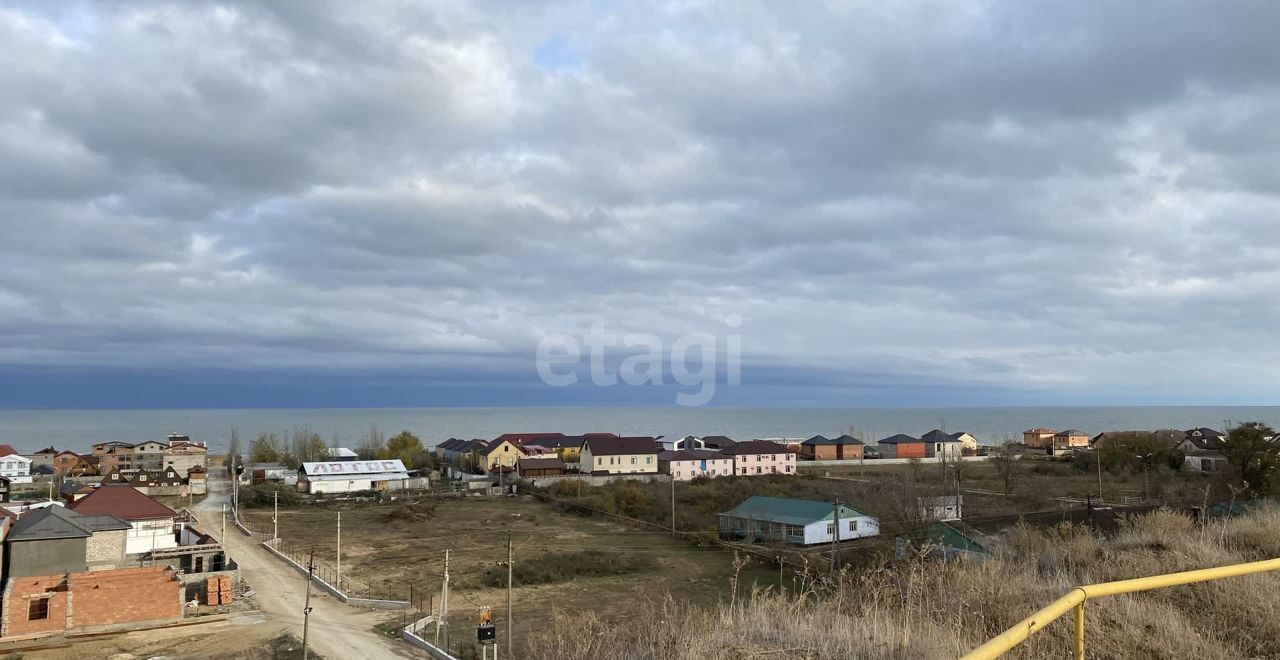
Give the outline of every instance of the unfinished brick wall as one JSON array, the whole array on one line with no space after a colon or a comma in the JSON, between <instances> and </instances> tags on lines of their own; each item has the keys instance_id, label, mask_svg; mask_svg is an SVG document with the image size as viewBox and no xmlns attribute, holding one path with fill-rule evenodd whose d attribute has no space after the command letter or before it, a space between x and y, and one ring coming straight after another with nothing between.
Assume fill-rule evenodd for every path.
<instances>
[{"instance_id":1,"label":"unfinished brick wall","mask_svg":"<svg viewBox=\"0 0 1280 660\"><path fill-rule=\"evenodd\" d=\"M86 542L86 561L91 570L102 570L120 567L124 562L125 541L127 530L117 530L113 531L96 531Z\"/></svg>"},{"instance_id":2,"label":"unfinished brick wall","mask_svg":"<svg viewBox=\"0 0 1280 660\"><path fill-rule=\"evenodd\" d=\"M131 623L179 618L183 617L182 586L174 572L167 567L148 567L47 576L11 578L6 586L3 605L0 609L0 636L6 637L55 633ZM49 597L48 618L33 621L28 618L30 600Z\"/></svg>"},{"instance_id":3,"label":"unfinished brick wall","mask_svg":"<svg viewBox=\"0 0 1280 660\"><path fill-rule=\"evenodd\" d=\"M68 611L65 575L22 577L10 578L4 592L3 605L0 609L0 635L4 637L62 632L66 628ZM48 597L47 617L40 620L28 620L30 602Z\"/></svg>"},{"instance_id":4,"label":"unfinished brick wall","mask_svg":"<svg viewBox=\"0 0 1280 660\"><path fill-rule=\"evenodd\" d=\"M166 566L70 574L67 579L72 608L71 627L82 628L161 619L180 618L183 614L182 587L174 572Z\"/></svg>"}]
</instances>

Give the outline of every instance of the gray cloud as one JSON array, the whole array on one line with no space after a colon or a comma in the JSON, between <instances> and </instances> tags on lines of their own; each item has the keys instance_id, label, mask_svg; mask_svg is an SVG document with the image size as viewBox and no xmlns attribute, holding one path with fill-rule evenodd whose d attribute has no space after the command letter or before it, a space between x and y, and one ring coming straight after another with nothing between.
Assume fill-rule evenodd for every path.
<instances>
[{"instance_id":1,"label":"gray cloud","mask_svg":"<svg viewBox=\"0 0 1280 660\"><path fill-rule=\"evenodd\" d=\"M1265 366L1279 353L1280 301L1280 47L1273 34L1280 10L1267 3L1177 3L1153 6L1032 3L783 6L772 3L245 3L192 6L182 3L13 3L0 8L0 60L17 63L0 74L0 365L531 370L532 348L545 332L581 332L601 318L616 332L726 332L725 317L740 314L747 361L765 373L839 372L813 382L868 382L896 373L917 383L1121 396L1134 388L1266 399L1280 384Z\"/></svg>"}]
</instances>

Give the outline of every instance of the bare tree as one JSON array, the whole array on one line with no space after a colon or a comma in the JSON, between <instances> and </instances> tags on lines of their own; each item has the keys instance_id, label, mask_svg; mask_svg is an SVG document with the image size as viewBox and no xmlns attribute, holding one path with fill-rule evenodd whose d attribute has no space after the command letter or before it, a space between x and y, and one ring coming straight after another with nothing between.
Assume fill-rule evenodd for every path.
<instances>
[{"instance_id":1,"label":"bare tree","mask_svg":"<svg viewBox=\"0 0 1280 660\"><path fill-rule=\"evenodd\" d=\"M227 456L225 466L231 479L235 479L234 469L241 461L240 455L241 449L238 431L235 427L231 427Z\"/></svg>"},{"instance_id":2,"label":"bare tree","mask_svg":"<svg viewBox=\"0 0 1280 660\"><path fill-rule=\"evenodd\" d=\"M371 424L368 433L362 438L359 450L358 450L361 460L375 460L381 453L385 446L385 437L379 430L376 425Z\"/></svg>"},{"instance_id":3,"label":"bare tree","mask_svg":"<svg viewBox=\"0 0 1280 660\"><path fill-rule=\"evenodd\" d=\"M1001 482L1004 495L1011 494L1021 475L1019 461L1021 453L1016 445L1005 438L1003 442L991 450L989 462L994 467Z\"/></svg>"}]
</instances>

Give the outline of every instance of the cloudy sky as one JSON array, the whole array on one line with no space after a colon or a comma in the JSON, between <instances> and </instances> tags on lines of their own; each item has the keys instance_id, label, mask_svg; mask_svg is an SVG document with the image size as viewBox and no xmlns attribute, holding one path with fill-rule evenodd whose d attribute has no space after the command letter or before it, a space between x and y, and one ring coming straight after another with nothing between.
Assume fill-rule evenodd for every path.
<instances>
[{"instance_id":1,"label":"cloudy sky","mask_svg":"<svg viewBox=\"0 0 1280 660\"><path fill-rule=\"evenodd\" d=\"M0 17L0 406L671 404L670 387L543 386L533 360L540 340L558 332L582 338L594 322L613 334L650 333L668 349L689 332L710 334L722 373L731 334L741 337L741 386L720 386L715 403L730 405L957 405L1055 403L1275 403L1280 388L1280 6L1274 3L880 2L549 1L6 3ZM626 347L608 353L607 366L628 355Z\"/></svg>"}]
</instances>

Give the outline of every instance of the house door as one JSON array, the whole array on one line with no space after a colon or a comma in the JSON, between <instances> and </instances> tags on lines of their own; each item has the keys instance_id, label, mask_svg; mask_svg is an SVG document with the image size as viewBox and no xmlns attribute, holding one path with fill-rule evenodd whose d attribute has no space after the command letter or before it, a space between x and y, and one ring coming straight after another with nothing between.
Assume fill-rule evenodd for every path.
<instances>
[{"instance_id":1,"label":"house door","mask_svg":"<svg viewBox=\"0 0 1280 660\"><path fill-rule=\"evenodd\" d=\"M195 558L194 569L194 573L200 573L204 572L204 557L200 556Z\"/></svg>"}]
</instances>

